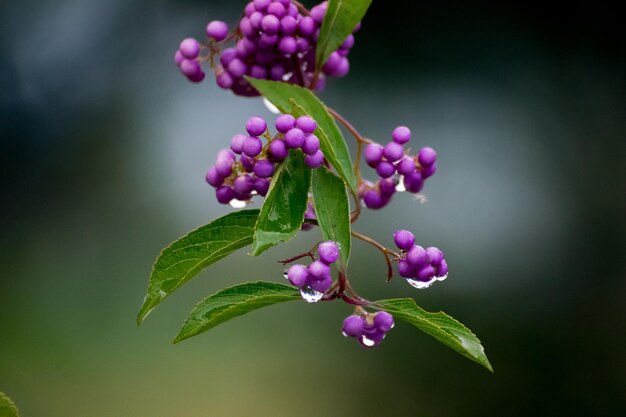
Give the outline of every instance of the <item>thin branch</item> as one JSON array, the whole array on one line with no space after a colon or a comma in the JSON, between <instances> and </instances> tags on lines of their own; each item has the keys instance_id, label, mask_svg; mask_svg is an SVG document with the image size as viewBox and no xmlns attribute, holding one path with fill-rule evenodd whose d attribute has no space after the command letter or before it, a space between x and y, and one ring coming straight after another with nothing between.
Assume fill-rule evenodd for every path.
<instances>
[{"instance_id":1,"label":"thin branch","mask_svg":"<svg viewBox=\"0 0 626 417\"><path fill-rule=\"evenodd\" d=\"M382 252L385 258L387 265L387 281L390 281L393 277L393 271L390 256L393 256L393 258L397 259L401 256L399 254L385 247L373 239L352 230L351 234L355 237L374 246Z\"/></svg>"}]
</instances>

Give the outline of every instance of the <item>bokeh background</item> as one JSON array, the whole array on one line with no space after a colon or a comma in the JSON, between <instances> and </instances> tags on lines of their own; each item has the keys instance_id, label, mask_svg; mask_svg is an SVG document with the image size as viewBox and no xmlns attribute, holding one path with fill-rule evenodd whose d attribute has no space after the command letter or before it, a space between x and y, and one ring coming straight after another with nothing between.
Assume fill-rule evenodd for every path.
<instances>
[{"instance_id":1,"label":"bokeh background","mask_svg":"<svg viewBox=\"0 0 626 417\"><path fill-rule=\"evenodd\" d=\"M271 117L259 99L239 99L207 82L192 86L180 76L171 59L180 39L200 35L207 21L218 18L234 23L244 1L17 1L0 2L0 373L0 389L12 397L26 416L431 416L626 415L626 283L625 278L626 94L623 22L614 8L590 1L536 6L523 2L397 2L374 0L351 55L352 72L346 79L331 81L322 99L349 118L366 135L386 142L396 124L411 126L414 146L432 145L440 153L439 172L426 184L424 204L403 193L383 212L367 212L355 228L390 245L392 232L400 227L415 230L419 242L444 248L452 272L448 280L425 291L414 290L400 279L384 283L384 264L376 250L356 242L350 273L355 284L367 298L413 297L426 309L447 311L478 333L496 370L493 375L408 325L399 324L379 348L367 351L340 335L340 322L351 310L343 303L279 305L244 316L176 346L170 343L194 302L226 285L255 279L282 281L282 269L275 261L310 246L319 236L313 231L254 260L241 251L213 266L165 301L139 329L135 323L153 261L162 247L188 231L229 211L216 203L202 176L216 154L253 114Z\"/></svg>"}]
</instances>

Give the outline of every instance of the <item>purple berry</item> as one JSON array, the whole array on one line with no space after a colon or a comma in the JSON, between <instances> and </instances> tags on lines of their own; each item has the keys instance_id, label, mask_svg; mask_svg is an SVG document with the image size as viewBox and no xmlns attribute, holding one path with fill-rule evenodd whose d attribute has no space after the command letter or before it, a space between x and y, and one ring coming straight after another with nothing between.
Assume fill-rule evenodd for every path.
<instances>
[{"instance_id":1,"label":"purple berry","mask_svg":"<svg viewBox=\"0 0 626 417\"><path fill-rule=\"evenodd\" d=\"M322 69L323 69L324 73L331 75L335 72L336 72L340 65L342 57L339 53L335 51L330 54L327 60Z\"/></svg>"},{"instance_id":2,"label":"purple berry","mask_svg":"<svg viewBox=\"0 0 626 417\"><path fill-rule=\"evenodd\" d=\"M246 64L241 60L238 58L234 58L228 65L227 68L232 77L239 78L246 74L247 68Z\"/></svg>"},{"instance_id":3,"label":"purple berry","mask_svg":"<svg viewBox=\"0 0 626 417\"><path fill-rule=\"evenodd\" d=\"M227 204L233 199L235 195L235 191L231 188L227 186L220 186L220 187L216 189L216 197L217 201L221 204Z\"/></svg>"},{"instance_id":4,"label":"purple berry","mask_svg":"<svg viewBox=\"0 0 626 417\"><path fill-rule=\"evenodd\" d=\"M419 268L428 263L428 256L424 248L418 245L416 245L411 248L407 251L406 257L407 261L415 268Z\"/></svg>"},{"instance_id":5,"label":"purple berry","mask_svg":"<svg viewBox=\"0 0 626 417\"><path fill-rule=\"evenodd\" d=\"M304 143L302 146L302 151L308 155L312 155L316 153L320 148L320 142L316 135L310 134L306 136Z\"/></svg>"},{"instance_id":6,"label":"purple berry","mask_svg":"<svg viewBox=\"0 0 626 417\"><path fill-rule=\"evenodd\" d=\"M307 166L312 169L316 168L322 165L324 160L324 155L321 150L318 150L318 151L311 155L306 156L304 161Z\"/></svg>"},{"instance_id":7,"label":"purple berry","mask_svg":"<svg viewBox=\"0 0 626 417\"><path fill-rule=\"evenodd\" d=\"M318 247L318 253L321 261L327 264L332 264L338 259L339 255L339 249L335 242L331 241L327 241L322 243Z\"/></svg>"},{"instance_id":8,"label":"purple berry","mask_svg":"<svg viewBox=\"0 0 626 417\"><path fill-rule=\"evenodd\" d=\"M232 77L228 72L224 71L223 70L216 78L216 84L221 88L225 89L229 89L233 86L234 82L234 81Z\"/></svg>"},{"instance_id":9,"label":"purple berry","mask_svg":"<svg viewBox=\"0 0 626 417\"><path fill-rule=\"evenodd\" d=\"M271 35L275 35L278 31L280 27L280 19L273 15L267 15L263 17L261 23L261 27L265 34Z\"/></svg>"},{"instance_id":10,"label":"purple berry","mask_svg":"<svg viewBox=\"0 0 626 417\"><path fill-rule=\"evenodd\" d=\"M280 26L280 30L283 35L291 35L295 33L297 29L298 23L297 25L297 21L294 17L290 16L286 16L281 19Z\"/></svg>"},{"instance_id":11,"label":"purple berry","mask_svg":"<svg viewBox=\"0 0 626 417\"><path fill-rule=\"evenodd\" d=\"M257 178L255 181L255 187L254 187L257 193L261 196L266 196L270 186L270 182L268 179L262 178Z\"/></svg>"},{"instance_id":12,"label":"purple berry","mask_svg":"<svg viewBox=\"0 0 626 417\"><path fill-rule=\"evenodd\" d=\"M425 265L417 270L416 278L420 281L428 281L434 277L435 273L435 269L430 265Z\"/></svg>"},{"instance_id":13,"label":"purple berry","mask_svg":"<svg viewBox=\"0 0 626 417\"><path fill-rule=\"evenodd\" d=\"M279 64L272 66L270 72L270 79L275 81L282 80L283 77L286 71L283 65Z\"/></svg>"},{"instance_id":14,"label":"purple berry","mask_svg":"<svg viewBox=\"0 0 626 417\"><path fill-rule=\"evenodd\" d=\"M291 284L299 288L301 288L305 286L309 277L309 274L306 267L302 265L296 264L289 268L287 273L287 277Z\"/></svg>"},{"instance_id":15,"label":"purple berry","mask_svg":"<svg viewBox=\"0 0 626 417\"><path fill-rule=\"evenodd\" d=\"M237 134L232 138L230 147L233 152L237 154L241 154L245 140L247 139L247 136L241 134Z\"/></svg>"},{"instance_id":16,"label":"purple berry","mask_svg":"<svg viewBox=\"0 0 626 417\"><path fill-rule=\"evenodd\" d=\"M396 186L397 184L395 179L393 178L385 178L387 179L382 179L378 182L378 186L380 191L383 196L387 196L389 197L393 195L396 191Z\"/></svg>"},{"instance_id":17,"label":"purple berry","mask_svg":"<svg viewBox=\"0 0 626 417\"><path fill-rule=\"evenodd\" d=\"M216 20L211 22L207 25L206 30L207 36L212 38L219 42L225 39L228 34L228 26L225 22Z\"/></svg>"},{"instance_id":18,"label":"purple berry","mask_svg":"<svg viewBox=\"0 0 626 417\"><path fill-rule=\"evenodd\" d=\"M397 247L402 250L407 250L411 249L414 245L415 241L415 236L410 231L406 230L399 230L394 233L394 241Z\"/></svg>"},{"instance_id":19,"label":"purple berry","mask_svg":"<svg viewBox=\"0 0 626 417\"><path fill-rule=\"evenodd\" d=\"M259 46L263 49L270 49L277 43L279 39L278 35L275 34L271 35L267 33L263 33L260 38L259 41Z\"/></svg>"},{"instance_id":20,"label":"purple berry","mask_svg":"<svg viewBox=\"0 0 626 417\"><path fill-rule=\"evenodd\" d=\"M192 75L188 76L188 80L195 83L198 83L204 80L205 76L205 73L200 69L199 71Z\"/></svg>"},{"instance_id":21,"label":"purple berry","mask_svg":"<svg viewBox=\"0 0 626 417\"><path fill-rule=\"evenodd\" d=\"M282 162L286 158L288 154L288 150L286 146L284 141L279 139L275 139L270 143L269 148L269 158L274 162Z\"/></svg>"},{"instance_id":22,"label":"purple berry","mask_svg":"<svg viewBox=\"0 0 626 417\"><path fill-rule=\"evenodd\" d=\"M374 317L374 325L380 330L386 333L394 327L394 320L392 315L384 311L379 311Z\"/></svg>"},{"instance_id":23,"label":"purple berry","mask_svg":"<svg viewBox=\"0 0 626 417\"><path fill-rule=\"evenodd\" d=\"M310 11L310 15L313 20L319 25L322 23L327 9L327 3L320 3L320 4L313 7Z\"/></svg>"},{"instance_id":24,"label":"purple berry","mask_svg":"<svg viewBox=\"0 0 626 417\"><path fill-rule=\"evenodd\" d=\"M374 168L379 164L383 155L383 151L384 149L381 145L376 143L372 143L367 146L364 151L364 156L368 165Z\"/></svg>"},{"instance_id":25,"label":"purple berry","mask_svg":"<svg viewBox=\"0 0 626 417\"><path fill-rule=\"evenodd\" d=\"M253 0L253 3L256 10L260 12L264 12L270 4L271 2L271 0Z\"/></svg>"},{"instance_id":26,"label":"purple berry","mask_svg":"<svg viewBox=\"0 0 626 417\"><path fill-rule=\"evenodd\" d=\"M348 74L348 73L350 69L350 65L349 61L346 57L342 57L337 68L331 73L327 75L330 75L336 77L342 77Z\"/></svg>"},{"instance_id":27,"label":"purple berry","mask_svg":"<svg viewBox=\"0 0 626 417\"><path fill-rule=\"evenodd\" d=\"M408 175L404 176L403 182L406 190L412 193L418 193L423 187L423 180L422 175L420 171L416 171Z\"/></svg>"},{"instance_id":28,"label":"purple berry","mask_svg":"<svg viewBox=\"0 0 626 417\"><path fill-rule=\"evenodd\" d=\"M445 260L442 260L440 264L438 265L437 270L437 276L440 277L446 276L448 273L448 266Z\"/></svg>"},{"instance_id":29,"label":"purple berry","mask_svg":"<svg viewBox=\"0 0 626 417\"><path fill-rule=\"evenodd\" d=\"M256 11L249 16L249 20L250 24L255 31L257 31L261 29L261 23L264 16L261 12L257 11Z\"/></svg>"},{"instance_id":30,"label":"purple berry","mask_svg":"<svg viewBox=\"0 0 626 417\"><path fill-rule=\"evenodd\" d=\"M313 290L324 293L332 286L332 277L328 276L318 281L314 280L309 280L308 284Z\"/></svg>"},{"instance_id":31,"label":"purple berry","mask_svg":"<svg viewBox=\"0 0 626 417\"><path fill-rule=\"evenodd\" d=\"M313 279L317 280L321 280L325 279L330 276L331 271L329 266L322 261L316 260L311 263L308 267L309 274Z\"/></svg>"},{"instance_id":32,"label":"purple berry","mask_svg":"<svg viewBox=\"0 0 626 417\"><path fill-rule=\"evenodd\" d=\"M242 18L239 24L239 28L242 33L245 37L249 39L253 39L256 35L256 31L253 27L248 17L243 17L245 18Z\"/></svg>"},{"instance_id":33,"label":"purple berry","mask_svg":"<svg viewBox=\"0 0 626 417\"><path fill-rule=\"evenodd\" d=\"M403 175L405 176L415 172L416 168L415 163L412 158L407 157L403 157L396 165L396 169L398 173L398 174Z\"/></svg>"},{"instance_id":34,"label":"purple berry","mask_svg":"<svg viewBox=\"0 0 626 417\"><path fill-rule=\"evenodd\" d=\"M383 154L388 161L394 162L400 160L404 155L404 151L403 146L395 142L391 142L384 146Z\"/></svg>"},{"instance_id":35,"label":"purple berry","mask_svg":"<svg viewBox=\"0 0 626 417\"><path fill-rule=\"evenodd\" d=\"M184 58L192 60L198 57L200 50L200 45L196 39L192 38L186 38L180 43L179 49Z\"/></svg>"},{"instance_id":36,"label":"purple berry","mask_svg":"<svg viewBox=\"0 0 626 417\"><path fill-rule=\"evenodd\" d=\"M210 168L209 169L205 178L207 183L214 187L218 187L222 185L224 180L224 178L219 174L214 166Z\"/></svg>"},{"instance_id":37,"label":"purple berry","mask_svg":"<svg viewBox=\"0 0 626 417\"><path fill-rule=\"evenodd\" d=\"M174 61L177 66L181 66L180 65L184 59L185 59L180 50L177 50L174 57Z\"/></svg>"},{"instance_id":38,"label":"purple berry","mask_svg":"<svg viewBox=\"0 0 626 417\"><path fill-rule=\"evenodd\" d=\"M254 3L251 1L245 6L244 11L245 15L248 17L257 10L255 8L254 6Z\"/></svg>"},{"instance_id":39,"label":"purple berry","mask_svg":"<svg viewBox=\"0 0 626 417\"><path fill-rule=\"evenodd\" d=\"M399 275L405 278L413 278L415 275L415 269L406 259L402 259L398 261L398 269Z\"/></svg>"},{"instance_id":40,"label":"purple berry","mask_svg":"<svg viewBox=\"0 0 626 417\"><path fill-rule=\"evenodd\" d=\"M250 136L259 136L266 132L267 126L265 120L259 117L254 116L248 119L246 123L246 129Z\"/></svg>"},{"instance_id":41,"label":"purple berry","mask_svg":"<svg viewBox=\"0 0 626 417\"><path fill-rule=\"evenodd\" d=\"M309 134L313 133L316 129L317 127L317 123L311 118L307 116L300 116L296 121L296 127L303 131L304 133Z\"/></svg>"},{"instance_id":42,"label":"purple berry","mask_svg":"<svg viewBox=\"0 0 626 417\"><path fill-rule=\"evenodd\" d=\"M379 176L383 178L388 178L392 176L395 172L395 168L393 164L389 162L385 161L381 161L376 167L376 171Z\"/></svg>"},{"instance_id":43,"label":"purple berry","mask_svg":"<svg viewBox=\"0 0 626 417\"><path fill-rule=\"evenodd\" d=\"M309 16L304 16L298 23L298 29L301 35L305 37L309 37L311 36L315 33L316 27L315 21Z\"/></svg>"},{"instance_id":44,"label":"purple berry","mask_svg":"<svg viewBox=\"0 0 626 417\"><path fill-rule=\"evenodd\" d=\"M341 49L348 50L352 48L354 46L355 40L354 36L351 33L344 41L340 46Z\"/></svg>"},{"instance_id":45,"label":"purple berry","mask_svg":"<svg viewBox=\"0 0 626 417\"><path fill-rule=\"evenodd\" d=\"M365 205L370 209L378 209L382 208L384 204L383 199L379 192L375 189L371 189L364 194L363 200Z\"/></svg>"},{"instance_id":46,"label":"purple berry","mask_svg":"<svg viewBox=\"0 0 626 417\"><path fill-rule=\"evenodd\" d=\"M180 65L180 70L185 76L189 77L193 77L202 72L201 66L198 62L194 60L184 59Z\"/></svg>"},{"instance_id":47,"label":"purple berry","mask_svg":"<svg viewBox=\"0 0 626 417\"><path fill-rule=\"evenodd\" d=\"M352 315L343 320L342 332L344 336L349 337L360 337L363 332L364 319L361 317L356 315Z\"/></svg>"},{"instance_id":48,"label":"purple berry","mask_svg":"<svg viewBox=\"0 0 626 417\"><path fill-rule=\"evenodd\" d=\"M267 9L267 13L275 16L279 19L282 19L286 14L286 10L284 5L277 1L271 2Z\"/></svg>"},{"instance_id":49,"label":"purple berry","mask_svg":"<svg viewBox=\"0 0 626 417\"><path fill-rule=\"evenodd\" d=\"M393 141L401 145L405 144L409 142L411 138L411 132L409 128L405 126L397 126L392 132L392 137Z\"/></svg>"},{"instance_id":50,"label":"purple berry","mask_svg":"<svg viewBox=\"0 0 626 417\"><path fill-rule=\"evenodd\" d=\"M295 127L296 119L292 115L288 114L283 114L278 116L275 122L275 126L278 131L282 133L285 133L291 129Z\"/></svg>"},{"instance_id":51,"label":"purple berry","mask_svg":"<svg viewBox=\"0 0 626 417\"><path fill-rule=\"evenodd\" d=\"M422 171L422 175L424 178L428 178L432 176L436 172L437 168L437 164L435 163L433 163L433 164L429 166L424 168Z\"/></svg>"},{"instance_id":52,"label":"purple berry","mask_svg":"<svg viewBox=\"0 0 626 417\"><path fill-rule=\"evenodd\" d=\"M298 148L302 146L305 140L305 136L303 131L297 128L293 128L285 133L285 141L286 145L290 148Z\"/></svg>"},{"instance_id":53,"label":"purple berry","mask_svg":"<svg viewBox=\"0 0 626 417\"><path fill-rule=\"evenodd\" d=\"M295 38L291 36L284 36L280 41L278 45L278 49L282 54L286 55L290 55L296 52L297 50L297 42Z\"/></svg>"},{"instance_id":54,"label":"purple berry","mask_svg":"<svg viewBox=\"0 0 626 417\"><path fill-rule=\"evenodd\" d=\"M235 48L227 48L222 51L222 52L220 56L220 62L224 67L228 66L233 59L237 57L237 52Z\"/></svg>"},{"instance_id":55,"label":"purple berry","mask_svg":"<svg viewBox=\"0 0 626 417\"><path fill-rule=\"evenodd\" d=\"M215 168L218 174L224 178L228 177L232 174L233 162L232 160L224 158L220 159L218 157L218 159L215 164Z\"/></svg>"},{"instance_id":56,"label":"purple berry","mask_svg":"<svg viewBox=\"0 0 626 417\"><path fill-rule=\"evenodd\" d=\"M427 254L431 265L436 267L437 266L443 261L444 255L442 251L435 247L429 247L425 249Z\"/></svg>"},{"instance_id":57,"label":"purple berry","mask_svg":"<svg viewBox=\"0 0 626 417\"><path fill-rule=\"evenodd\" d=\"M242 148L243 153L251 158L255 157L261 153L263 145L261 140L257 137L253 136L249 136L245 141Z\"/></svg>"},{"instance_id":58,"label":"purple berry","mask_svg":"<svg viewBox=\"0 0 626 417\"><path fill-rule=\"evenodd\" d=\"M235 162L235 154L229 149L221 149L217 154L216 159L217 161L222 160L227 160L231 162Z\"/></svg>"},{"instance_id":59,"label":"purple berry","mask_svg":"<svg viewBox=\"0 0 626 417\"><path fill-rule=\"evenodd\" d=\"M250 194L254 189L255 181L250 175L244 174L246 175L241 175L236 178L233 183L233 187L236 192L242 194Z\"/></svg>"},{"instance_id":60,"label":"purple berry","mask_svg":"<svg viewBox=\"0 0 626 417\"><path fill-rule=\"evenodd\" d=\"M305 38L298 38L297 42L298 44L298 51L303 53L309 50L311 46L309 41Z\"/></svg>"},{"instance_id":61,"label":"purple berry","mask_svg":"<svg viewBox=\"0 0 626 417\"><path fill-rule=\"evenodd\" d=\"M430 147L424 147L422 148L421 148L418 154L418 160L420 164L424 167L426 167L430 166L435 163L437 154L436 153L434 149Z\"/></svg>"},{"instance_id":62,"label":"purple berry","mask_svg":"<svg viewBox=\"0 0 626 417\"><path fill-rule=\"evenodd\" d=\"M274 164L267 159L263 159L256 162L253 170L255 175L260 178L267 178L271 177L274 171Z\"/></svg>"},{"instance_id":63,"label":"purple berry","mask_svg":"<svg viewBox=\"0 0 626 417\"><path fill-rule=\"evenodd\" d=\"M268 77L268 71L266 67L258 65L253 65L250 70L250 76L254 78L263 79L267 79Z\"/></svg>"}]
</instances>

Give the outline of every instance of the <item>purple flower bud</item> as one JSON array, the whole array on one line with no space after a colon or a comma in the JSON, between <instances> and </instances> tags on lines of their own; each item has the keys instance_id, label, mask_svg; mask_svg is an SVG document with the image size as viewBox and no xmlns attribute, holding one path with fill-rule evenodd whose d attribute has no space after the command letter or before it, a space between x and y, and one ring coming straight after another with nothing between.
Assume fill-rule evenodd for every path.
<instances>
[{"instance_id":1,"label":"purple flower bud","mask_svg":"<svg viewBox=\"0 0 626 417\"><path fill-rule=\"evenodd\" d=\"M406 256L407 261L415 268L419 268L427 264L428 260L428 256L424 248L418 245L416 245L409 249Z\"/></svg>"},{"instance_id":2,"label":"purple flower bud","mask_svg":"<svg viewBox=\"0 0 626 417\"><path fill-rule=\"evenodd\" d=\"M384 148L380 144L376 143L371 143L365 148L364 153L365 158L368 165L374 168L378 165L382 159L383 152Z\"/></svg>"},{"instance_id":3,"label":"purple flower bud","mask_svg":"<svg viewBox=\"0 0 626 417\"><path fill-rule=\"evenodd\" d=\"M394 320L392 315L384 311L379 311L374 317L374 325L380 330L386 333L394 327Z\"/></svg>"},{"instance_id":4,"label":"purple flower bud","mask_svg":"<svg viewBox=\"0 0 626 417\"><path fill-rule=\"evenodd\" d=\"M228 26L225 22L216 20L211 22L207 25L206 30L207 36L212 38L219 42L225 39L228 34Z\"/></svg>"},{"instance_id":5,"label":"purple flower bud","mask_svg":"<svg viewBox=\"0 0 626 417\"><path fill-rule=\"evenodd\" d=\"M418 154L418 160L420 164L424 167L426 167L430 166L435 163L437 155L434 149L430 147L425 147L421 148Z\"/></svg>"},{"instance_id":6,"label":"purple flower bud","mask_svg":"<svg viewBox=\"0 0 626 417\"><path fill-rule=\"evenodd\" d=\"M219 174L214 166L212 166L208 171L205 178L207 183L214 187L218 187L222 185L224 180L224 178Z\"/></svg>"},{"instance_id":7,"label":"purple flower bud","mask_svg":"<svg viewBox=\"0 0 626 417\"><path fill-rule=\"evenodd\" d=\"M261 153L263 145L261 140L257 137L253 136L249 136L244 142L242 150L244 154L250 157L255 157Z\"/></svg>"},{"instance_id":8,"label":"purple flower bud","mask_svg":"<svg viewBox=\"0 0 626 417\"><path fill-rule=\"evenodd\" d=\"M342 332L344 336L349 337L360 337L363 332L364 319L361 317L356 315L352 315L343 320Z\"/></svg>"},{"instance_id":9,"label":"purple flower bud","mask_svg":"<svg viewBox=\"0 0 626 417\"><path fill-rule=\"evenodd\" d=\"M308 271L310 276L315 280L321 280L325 279L330 276L331 270L330 272L330 267L321 261L317 260L311 263L308 267Z\"/></svg>"},{"instance_id":10,"label":"purple flower bud","mask_svg":"<svg viewBox=\"0 0 626 417\"><path fill-rule=\"evenodd\" d=\"M394 162L400 160L404 155L404 150L401 144L395 142L391 142L384 146L383 154L388 161Z\"/></svg>"},{"instance_id":11,"label":"purple flower bud","mask_svg":"<svg viewBox=\"0 0 626 417\"><path fill-rule=\"evenodd\" d=\"M184 58L191 60L193 60L198 57L200 50L200 45L196 39L192 38L186 38L180 43L179 49Z\"/></svg>"},{"instance_id":12,"label":"purple flower bud","mask_svg":"<svg viewBox=\"0 0 626 417\"><path fill-rule=\"evenodd\" d=\"M403 250L407 250L411 249L414 245L415 241L415 236L410 231L406 230L399 230L394 233L394 241L397 247Z\"/></svg>"},{"instance_id":13,"label":"purple flower bud","mask_svg":"<svg viewBox=\"0 0 626 417\"><path fill-rule=\"evenodd\" d=\"M284 141L279 139L275 139L270 143L269 148L269 159L273 162L282 162L286 158L288 154L288 150L286 146Z\"/></svg>"},{"instance_id":14,"label":"purple flower bud","mask_svg":"<svg viewBox=\"0 0 626 417\"><path fill-rule=\"evenodd\" d=\"M296 121L296 127L303 131L305 133L309 134L313 133L316 129L317 128L317 124L315 120L314 121L311 117L305 116L300 116Z\"/></svg>"},{"instance_id":15,"label":"purple flower bud","mask_svg":"<svg viewBox=\"0 0 626 417\"><path fill-rule=\"evenodd\" d=\"M248 119L246 123L246 130L250 136L261 136L266 131L267 127L265 120L260 117L255 116Z\"/></svg>"},{"instance_id":16,"label":"purple flower bud","mask_svg":"<svg viewBox=\"0 0 626 417\"><path fill-rule=\"evenodd\" d=\"M299 288L301 288L305 286L309 277L309 274L306 267L302 265L296 264L289 268L287 273L287 277L291 284Z\"/></svg>"},{"instance_id":17,"label":"purple flower bud","mask_svg":"<svg viewBox=\"0 0 626 417\"><path fill-rule=\"evenodd\" d=\"M279 116L278 116L275 122L275 126L278 131L282 133L285 133L294 127L295 127L296 120L292 115L288 114L283 114Z\"/></svg>"},{"instance_id":18,"label":"purple flower bud","mask_svg":"<svg viewBox=\"0 0 626 417\"><path fill-rule=\"evenodd\" d=\"M443 261L444 255L442 251L435 247L429 247L425 249L428 256L430 264L435 267L437 266Z\"/></svg>"},{"instance_id":19,"label":"purple flower bud","mask_svg":"<svg viewBox=\"0 0 626 417\"><path fill-rule=\"evenodd\" d=\"M312 155L316 153L320 148L320 142L316 135L310 134L306 136L304 143L302 146L302 151L308 155Z\"/></svg>"},{"instance_id":20,"label":"purple flower bud","mask_svg":"<svg viewBox=\"0 0 626 417\"><path fill-rule=\"evenodd\" d=\"M405 126L397 126L392 132L392 137L393 141L401 145L405 144L409 142L411 138L411 132L409 128Z\"/></svg>"},{"instance_id":21,"label":"purple flower bud","mask_svg":"<svg viewBox=\"0 0 626 417\"><path fill-rule=\"evenodd\" d=\"M339 255L339 249L336 243L332 241L327 241L322 243L318 247L318 253L321 261L327 264L332 264L338 259Z\"/></svg>"},{"instance_id":22,"label":"purple flower bud","mask_svg":"<svg viewBox=\"0 0 626 417\"><path fill-rule=\"evenodd\" d=\"M306 156L304 161L307 166L312 169L314 169L322 165L324 160L324 155L321 150L318 150L318 151L311 155Z\"/></svg>"},{"instance_id":23,"label":"purple flower bud","mask_svg":"<svg viewBox=\"0 0 626 417\"><path fill-rule=\"evenodd\" d=\"M395 167L392 163L385 161L381 161L376 167L376 171L379 176L383 178L388 178L392 176L395 172Z\"/></svg>"},{"instance_id":24,"label":"purple flower bud","mask_svg":"<svg viewBox=\"0 0 626 417\"><path fill-rule=\"evenodd\" d=\"M274 164L267 159L263 159L256 162L253 170L255 175L260 178L267 178L271 177L274 172Z\"/></svg>"}]
</instances>

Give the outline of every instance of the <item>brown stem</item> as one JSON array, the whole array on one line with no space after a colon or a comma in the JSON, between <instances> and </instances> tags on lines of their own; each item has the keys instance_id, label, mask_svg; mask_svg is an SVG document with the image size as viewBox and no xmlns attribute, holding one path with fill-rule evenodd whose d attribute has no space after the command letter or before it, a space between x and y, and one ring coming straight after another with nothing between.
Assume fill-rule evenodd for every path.
<instances>
[{"instance_id":1,"label":"brown stem","mask_svg":"<svg viewBox=\"0 0 626 417\"><path fill-rule=\"evenodd\" d=\"M387 281L390 281L393 277L393 268L392 270L390 255L397 259L401 256L399 254L385 247L373 239L352 230L351 234L355 237L374 246L382 252L385 258L387 265L388 270L387 273Z\"/></svg>"},{"instance_id":2,"label":"brown stem","mask_svg":"<svg viewBox=\"0 0 626 417\"><path fill-rule=\"evenodd\" d=\"M285 265L297 260L309 256L314 262L315 258L314 253L317 249L319 242L314 245L315 246L308 251L292 257L283 260L279 260L278 262L284 265Z\"/></svg>"},{"instance_id":3,"label":"brown stem","mask_svg":"<svg viewBox=\"0 0 626 417\"><path fill-rule=\"evenodd\" d=\"M298 1L296 0L292 0L292 3L297 7L301 14L308 16L310 13L308 9L302 4Z\"/></svg>"},{"instance_id":4,"label":"brown stem","mask_svg":"<svg viewBox=\"0 0 626 417\"><path fill-rule=\"evenodd\" d=\"M375 143L371 140L366 138L359 133L349 121L348 121L342 116L330 107L327 107L328 112L348 130L354 137L357 141L366 144Z\"/></svg>"}]
</instances>

